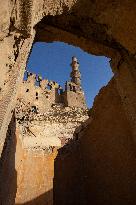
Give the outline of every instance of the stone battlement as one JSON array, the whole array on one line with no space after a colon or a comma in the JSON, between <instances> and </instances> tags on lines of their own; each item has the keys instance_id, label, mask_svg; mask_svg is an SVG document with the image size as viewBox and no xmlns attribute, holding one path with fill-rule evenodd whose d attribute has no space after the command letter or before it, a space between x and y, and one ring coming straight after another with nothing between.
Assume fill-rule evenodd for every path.
<instances>
[{"instance_id":1,"label":"stone battlement","mask_svg":"<svg viewBox=\"0 0 136 205\"><path fill-rule=\"evenodd\" d=\"M18 99L22 104L22 108L23 106L25 110L27 108L25 107L30 107L35 108L35 110L39 111L44 113L45 112L51 108L53 104L57 104L61 103L65 107L74 107L85 108L86 110L86 105L85 100L84 93L81 86L81 75L78 69L79 65L76 58L74 57L73 56L71 66L72 64L71 81L65 83L65 87L64 91L63 89L58 83L54 81L50 81L47 79L42 79L42 77L32 73L26 71L27 75L27 79L23 81L23 82L20 88L20 92L18 95ZM78 67L75 66L78 65Z\"/></svg>"}]
</instances>

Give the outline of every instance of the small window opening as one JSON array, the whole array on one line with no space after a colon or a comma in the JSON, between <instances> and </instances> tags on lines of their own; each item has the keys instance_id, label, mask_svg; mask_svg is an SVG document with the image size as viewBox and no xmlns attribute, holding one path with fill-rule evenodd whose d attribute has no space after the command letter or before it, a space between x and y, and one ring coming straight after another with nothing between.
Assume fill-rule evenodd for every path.
<instances>
[{"instance_id":1,"label":"small window opening","mask_svg":"<svg viewBox=\"0 0 136 205\"><path fill-rule=\"evenodd\" d=\"M73 91L76 92L76 88L77 87L73 86Z\"/></svg>"},{"instance_id":2,"label":"small window opening","mask_svg":"<svg viewBox=\"0 0 136 205\"><path fill-rule=\"evenodd\" d=\"M35 86L39 87L40 86L39 81L35 80Z\"/></svg>"},{"instance_id":3,"label":"small window opening","mask_svg":"<svg viewBox=\"0 0 136 205\"><path fill-rule=\"evenodd\" d=\"M47 87L48 90L51 90L51 85L48 84Z\"/></svg>"},{"instance_id":4,"label":"small window opening","mask_svg":"<svg viewBox=\"0 0 136 205\"><path fill-rule=\"evenodd\" d=\"M38 101L38 92L36 92L36 98Z\"/></svg>"},{"instance_id":5,"label":"small window opening","mask_svg":"<svg viewBox=\"0 0 136 205\"><path fill-rule=\"evenodd\" d=\"M58 89L58 93L60 96L63 92L63 89Z\"/></svg>"}]
</instances>

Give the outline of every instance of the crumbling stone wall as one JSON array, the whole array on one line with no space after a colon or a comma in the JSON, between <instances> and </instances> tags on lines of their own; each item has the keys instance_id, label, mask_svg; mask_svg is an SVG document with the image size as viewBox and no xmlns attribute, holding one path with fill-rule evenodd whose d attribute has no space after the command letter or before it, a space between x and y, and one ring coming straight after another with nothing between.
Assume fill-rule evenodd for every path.
<instances>
[{"instance_id":1,"label":"crumbling stone wall","mask_svg":"<svg viewBox=\"0 0 136 205\"><path fill-rule=\"evenodd\" d=\"M83 91L81 87L80 90L81 91L75 90L67 90L67 88L63 90L63 89L57 82L53 81L49 81L48 79L44 79L39 81L36 79L36 74L29 73L32 74L25 80L23 82L20 86L19 92L17 98L21 103L23 105L18 105L24 107L26 110L29 104L29 107L35 107L39 110L38 111L43 113L50 109L51 109L52 105L60 103L62 106L73 107L77 107L85 109L87 109L84 92Z\"/></svg>"},{"instance_id":2,"label":"crumbling stone wall","mask_svg":"<svg viewBox=\"0 0 136 205\"><path fill-rule=\"evenodd\" d=\"M32 204L35 204L34 200L41 195L44 194L38 201L41 205L46 203L50 205L53 204L53 180L55 171L54 170L54 161L57 155L57 150L70 142L74 138L75 132L79 132L82 128L84 122L88 120L88 110L86 109L75 107L65 107L65 105L60 103L52 104L52 106L42 112L38 108L38 112L32 109L31 104L23 104L19 97L16 107L15 111L16 115L17 133L17 140L16 163L17 179L17 183L16 204L22 204L30 202L28 201L33 201ZM34 90L35 93L35 87Z\"/></svg>"},{"instance_id":3,"label":"crumbling stone wall","mask_svg":"<svg viewBox=\"0 0 136 205\"><path fill-rule=\"evenodd\" d=\"M44 112L51 108L52 104L64 102L62 100L62 96L60 95L58 91L59 89L59 85L55 82L49 82L49 81L45 79L39 82L41 83L37 82L36 81L36 76L37 75L33 74L29 76L27 80L23 81L23 82L20 86L20 91L18 94L18 99L20 99L23 105L22 106L27 108L28 104L32 107L33 106L37 107L39 110L39 112ZM37 85L35 84L37 83ZM51 85L52 84L54 85Z\"/></svg>"},{"instance_id":4,"label":"crumbling stone wall","mask_svg":"<svg viewBox=\"0 0 136 205\"><path fill-rule=\"evenodd\" d=\"M115 80L113 80L104 88L102 88L99 94L96 98L93 107L91 111L92 120L89 126L81 133L80 140L80 146L84 161L85 178L87 186L87 190L86 194L87 198L87 204L100 204L104 205L113 204L120 204L129 205L135 203L135 183L136 175L134 170L136 169L136 159L135 144L133 140L133 133L130 125L123 108L121 99L119 95L116 87Z\"/></svg>"}]
</instances>

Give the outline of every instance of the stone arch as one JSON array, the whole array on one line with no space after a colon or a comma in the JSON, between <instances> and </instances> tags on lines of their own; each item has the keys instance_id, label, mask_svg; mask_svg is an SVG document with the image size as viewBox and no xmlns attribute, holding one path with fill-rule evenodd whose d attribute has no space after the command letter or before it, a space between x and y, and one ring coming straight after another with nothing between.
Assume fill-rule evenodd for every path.
<instances>
[{"instance_id":1,"label":"stone arch","mask_svg":"<svg viewBox=\"0 0 136 205\"><path fill-rule=\"evenodd\" d=\"M63 13L59 15L53 16L52 15L44 16L34 27L36 34L34 39L34 43L39 41L44 42L49 42L58 41L67 43L79 47L83 50L91 54L99 56L106 56L111 58L111 68L114 74L117 89L122 99L123 105L131 125L133 134L136 135L136 129L135 125L136 121L135 116L132 120L132 116L136 109L134 105L136 101L136 98L131 96L131 101L129 98L130 95L135 93L135 86L133 82L136 75L135 68L136 61L131 54L128 54L128 50L124 47L107 33L106 32L106 25L99 24L89 17L89 20L86 17L82 19L81 17L78 21L77 18L80 15L74 16L75 13L70 10L70 12ZM78 8L78 5L74 4L74 9ZM130 88L125 81L128 81L129 79ZM124 80L122 77L125 69L125 73ZM89 26L92 27L92 29L88 29ZM84 31L84 26L87 30ZM82 6L82 0L80 6ZM136 140L134 136L134 142ZM83 23L85 25L82 27ZM131 71L129 70L131 66ZM89 25L88 26L88 21L89 21Z\"/></svg>"}]
</instances>

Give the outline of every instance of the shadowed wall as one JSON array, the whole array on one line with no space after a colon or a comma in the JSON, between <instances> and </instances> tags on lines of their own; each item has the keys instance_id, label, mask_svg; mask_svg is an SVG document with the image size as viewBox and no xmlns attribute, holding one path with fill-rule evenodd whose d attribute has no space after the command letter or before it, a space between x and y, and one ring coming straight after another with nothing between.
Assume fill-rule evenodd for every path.
<instances>
[{"instance_id":1,"label":"shadowed wall","mask_svg":"<svg viewBox=\"0 0 136 205\"><path fill-rule=\"evenodd\" d=\"M131 132L131 128L127 120L122 107L122 103L115 86L114 78L106 87L102 88L98 96L96 96L94 105L91 111L92 121L79 135L79 140L72 142L61 149L55 161L54 191L54 205L82 204L89 205L89 204L102 205L107 205L111 204L122 205L135 204L136 180L136 175L135 171L136 167L136 155Z\"/></svg>"}]
</instances>

